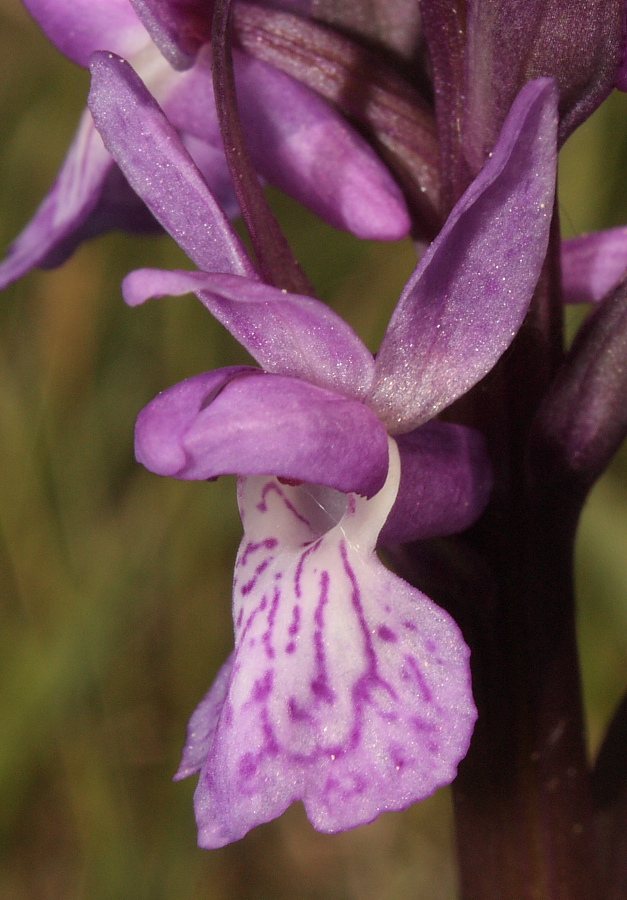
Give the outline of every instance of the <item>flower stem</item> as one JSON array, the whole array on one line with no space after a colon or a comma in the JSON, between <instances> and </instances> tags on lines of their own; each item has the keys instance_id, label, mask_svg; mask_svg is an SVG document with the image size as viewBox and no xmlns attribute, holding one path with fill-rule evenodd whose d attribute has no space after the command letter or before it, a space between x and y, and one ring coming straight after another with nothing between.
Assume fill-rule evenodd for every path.
<instances>
[{"instance_id":1,"label":"flower stem","mask_svg":"<svg viewBox=\"0 0 627 900\"><path fill-rule=\"evenodd\" d=\"M473 684L479 717L471 747L453 786L462 900L600 900L595 871L595 842L590 772L587 757L577 648L572 568L574 540L580 503L574 501L562 484L529 464L529 437L536 414L562 360L561 315L558 260L559 228L555 217L547 261L528 318L510 351L473 397L471 419L485 432L498 466L493 503L469 537L494 589L489 600L483 588L458 599L454 612L472 648Z\"/></svg>"},{"instance_id":2,"label":"flower stem","mask_svg":"<svg viewBox=\"0 0 627 900\"><path fill-rule=\"evenodd\" d=\"M473 648L475 694L479 709L479 719L471 749L453 786L462 900L598 900L598 887L594 874L592 808L585 744L570 575L570 555L560 537L552 533L549 515L541 523L536 515L527 517L510 535L518 542L518 554L513 546L510 572L503 574L499 599L485 629Z\"/></svg>"}]
</instances>

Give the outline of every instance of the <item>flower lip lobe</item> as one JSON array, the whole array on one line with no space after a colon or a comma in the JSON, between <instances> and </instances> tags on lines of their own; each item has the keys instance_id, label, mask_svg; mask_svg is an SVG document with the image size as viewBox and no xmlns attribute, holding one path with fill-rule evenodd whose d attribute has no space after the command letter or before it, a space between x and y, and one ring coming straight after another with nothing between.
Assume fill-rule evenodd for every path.
<instances>
[{"instance_id":1,"label":"flower lip lobe","mask_svg":"<svg viewBox=\"0 0 627 900\"><path fill-rule=\"evenodd\" d=\"M403 808L453 779L457 763L466 751L476 715L470 691L467 650L454 622L428 599L385 569L374 553L377 536L398 491L399 468L397 450L390 443L390 471L384 488L369 501L350 494L343 513L330 515L331 527L322 534L310 521L312 505L308 485L293 488L264 477L241 479L239 497L245 530L236 565L234 591L235 653L190 721L189 740L177 778L202 769L195 800L201 847L217 847L243 836L251 828L280 814L293 801L302 799L311 822L319 831L334 832L369 822L384 811Z\"/></svg>"}]
</instances>

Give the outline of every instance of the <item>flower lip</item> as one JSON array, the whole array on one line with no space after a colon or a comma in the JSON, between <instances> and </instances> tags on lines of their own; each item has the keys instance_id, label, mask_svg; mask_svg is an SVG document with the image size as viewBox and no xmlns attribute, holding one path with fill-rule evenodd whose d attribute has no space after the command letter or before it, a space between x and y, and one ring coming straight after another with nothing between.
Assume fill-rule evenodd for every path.
<instances>
[{"instance_id":1,"label":"flower lip","mask_svg":"<svg viewBox=\"0 0 627 900\"><path fill-rule=\"evenodd\" d=\"M214 848L240 838L254 826L278 816L292 801L302 800L313 826L323 832L334 832L370 822L384 811L404 808L449 782L467 749L476 716L470 688L467 649L454 622L421 593L393 575L379 561L374 551L378 531L394 502L399 482L399 461L394 442L390 441L390 467L384 487L371 500L350 496L338 524L323 533L310 520L312 496L308 486L290 488L269 477L240 479L238 495L245 532L238 556L234 585L235 651L189 723L189 738L176 779L201 771L195 801L200 846Z\"/></svg>"}]
</instances>

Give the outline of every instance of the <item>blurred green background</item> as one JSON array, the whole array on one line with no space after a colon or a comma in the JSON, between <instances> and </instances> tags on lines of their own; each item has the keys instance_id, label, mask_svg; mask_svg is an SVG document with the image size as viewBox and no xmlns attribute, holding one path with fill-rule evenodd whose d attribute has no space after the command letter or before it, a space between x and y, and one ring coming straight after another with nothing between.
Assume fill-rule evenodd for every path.
<instances>
[{"instance_id":1,"label":"blurred green background","mask_svg":"<svg viewBox=\"0 0 627 900\"><path fill-rule=\"evenodd\" d=\"M229 848L212 852L197 850L192 806L193 780L172 784L189 718L231 646L230 585L232 564L240 533L232 478L211 484L170 482L147 473L133 461L132 436L136 412L162 388L205 369L246 361L243 353L194 298L165 299L131 311L121 302L121 277L137 266L187 267L187 261L168 238L145 240L112 235L83 247L62 269L49 273L34 272L3 294L0 306L0 899L7 900L390 900L454 900L456 893L449 798L446 791L402 814L387 814L371 825L335 838L314 833L299 806ZM61 162L85 100L88 78L49 45L17 0L0 0L0 247L6 247L37 207ZM597 747L605 724L627 683L627 455L622 455L594 492L582 524L578 549L579 621L591 750ZM318 289L374 349L414 261L410 244L366 245L331 231L275 194L274 199L296 251ZM627 101L616 96L576 135L563 154L561 208L564 230L570 234L627 222ZM569 313L571 333L586 310Z\"/></svg>"}]
</instances>

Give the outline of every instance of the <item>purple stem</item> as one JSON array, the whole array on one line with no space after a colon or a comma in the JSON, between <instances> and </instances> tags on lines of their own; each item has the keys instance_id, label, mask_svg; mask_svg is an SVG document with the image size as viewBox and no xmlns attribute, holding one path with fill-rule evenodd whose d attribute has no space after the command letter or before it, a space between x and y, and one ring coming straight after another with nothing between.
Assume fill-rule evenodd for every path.
<instances>
[{"instance_id":1,"label":"purple stem","mask_svg":"<svg viewBox=\"0 0 627 900\"><path fill-rule=\"evenodd\" d=\"M213 74L216 105L226 156L240 208L246 225L263 279L269 284L292 293L314 296L314 291L291 250L274 215L270 209L250 157L244 136L238 111L229 26L231 0L216 0L212 30Z\"/></svg>"},{"instance_id":2,"label":"purple stem","mask_svg":"<svg viewBox=\"0 0 627 900\"><path fill-rule=\"evenodd\" d=\"M529 434L539 406L554 377L562 355L558 269L559 228L555 217L547 261L528 318L510 351L464 406L465 418L484 430L497 465L495 494L487 513L469 538L487 573L482 585L451 604L473 650L473 685L480 716L471 747L453 786L462 900L486 900L499 897L521 900L600 900L595 872L595 840L590 773L587 756L576 638L572 576L573 548L580 503L574 502L556 479L538 479L528 461ZM486 581L494 587L490 602L486 602Z\"/></svg>"}]
</instances>

